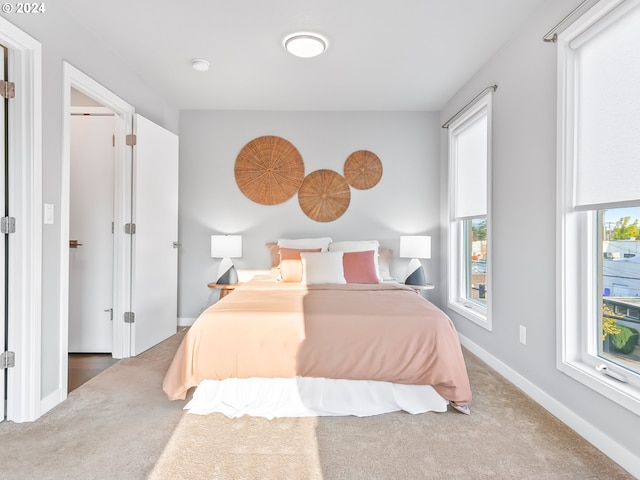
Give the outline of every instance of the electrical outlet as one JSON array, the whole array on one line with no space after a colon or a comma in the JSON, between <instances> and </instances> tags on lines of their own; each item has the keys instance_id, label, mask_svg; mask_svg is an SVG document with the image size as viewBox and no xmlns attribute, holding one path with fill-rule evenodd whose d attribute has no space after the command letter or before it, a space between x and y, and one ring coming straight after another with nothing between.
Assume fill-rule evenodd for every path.
<instances>
[{"instance_id":1,"label":"electrical outlet","mask_svg":"<svg viewBox=\"0 0 640 480\"><path fill-rule=\"evenodd\" d=\"M519 335L520 343L524 345L526 345L526 327L522 325L520 325Z\"/></svg>"}]
</instances>

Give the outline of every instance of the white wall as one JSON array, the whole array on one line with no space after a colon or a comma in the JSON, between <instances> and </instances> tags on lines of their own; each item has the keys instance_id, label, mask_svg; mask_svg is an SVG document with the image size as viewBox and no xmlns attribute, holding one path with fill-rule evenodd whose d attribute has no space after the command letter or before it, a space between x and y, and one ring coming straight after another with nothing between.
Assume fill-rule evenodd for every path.
<instances>
[{"instance_id":1,"label":"white wall","mask_svg":"<svg viewBox=\"0 0 640 480\"><path fill-rule=\"evenodd\" d=\"M181 245L179 260L179 317L194 319L209 296L208 282L214 281L218 261L210 257L210 235L214 233L239 233L243 235L243 258L233 261L239 269L269 269L270 262L265 243L284 237L330 236L336 240L377 239L384 245L398 251L399 234L428 234L434 236L433 250L438 250L439 180L439 130L437 114L422 112L239 112L182 111L180 118L180 193L179 232ZM315 222L300 210L296 195L281 205L265 206L253 202L244 196L235 182L234 165L237 155L246 143L262 135L277 135L293 143L303 158L306 174L321 168L332 169L342 174L345 160L355 150L366 149L378 154L383 166L382 180L370 190L351 189L351 203L344 215L333 222ZM435 262L424 260L428 278L432 280L438 275ZM406 261L397 259L393 264L397 275L402 275Z\"/></svg>"},{"instance_id":2,"label":"white wall","mask_svg":"<svg viewBox=\"0 0 640 480\"><path fill-rule=\"evenodd\" d=\"M493 59L484 66L446 106L440 116L442 124L486 86L497 83L499 87L494 96L493 133L493 283L491 292L493 304L493 331L489 332L464 319L452 311L448 311L460 333L508 367L530 385L585 422L594 433L625 446L636 459L640 457L640 443L636 440L640 422L637 416L580 384L556 369L556 198L556 45L542 42L541 37L577 5L573 0L555 0L549 2ZM444 129L441 134L441 172L443 185L447 177L447 133ZM443 190L442 201L442 242L446 242L446 194ZM519 343L519 325L527 328L527 346ZM438 284L447 285L446 269L442 268ZM441 305L446 306L446 293L443 287L439 292ZM446 252L442 248L440 260L446 266Z\"/></svg>"},{"instance_id":3,"label":"white wall","mask_svg":"<svg viewBox=\"0 0 640 480\"><path fill-rule=\"evenodd\" d=\"M56 222L60 219L62 147L63 75L63 60L67 61L85 73L135 107L139 113L174 132L178 130L178 112L150 89L143 80L88 31L71 17L54 2L47 2L46 13L35 15L2 15L8 20L40 42L42 47L43 118L42 122L43 140L42 163L43 190L42 201L54 205ZM43 225L42 320L42 381L41 394L43 399L59 388L61 351L57 342L61 326L59 280L61 271L60 258L60 225Z\"/></svg>"}]
</instances>

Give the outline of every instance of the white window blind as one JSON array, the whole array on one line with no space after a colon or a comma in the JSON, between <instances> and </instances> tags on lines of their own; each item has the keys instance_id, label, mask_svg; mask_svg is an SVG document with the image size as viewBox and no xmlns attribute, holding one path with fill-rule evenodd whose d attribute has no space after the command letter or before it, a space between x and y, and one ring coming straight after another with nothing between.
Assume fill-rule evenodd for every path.
<instances>
[{"instance_id":1,"label":"white window blind","mask_svg":"<svg viewBox=\"0 0 640 480\"><path fill-rule=\"evenodd\" d=\"M575 84L577 92L574 129L576 134L575 167L575 208L584 208L621 206L640 200L640 8L636 8L625 16L612 19L605 19L588 30L569 44L575 55Z\"/></svg>"},{"instance_id":2,"label":"white window blind","mask_svg":"<svg viewBox=\"0 0 640 480\"><path fill-rule=\"evenodd\" d=\"M451 133L455 150L454 209L454 215L456 219L479 217L487 214L487 176L488 154L488 128L487 111L486 106L472 117L458 125L453 127Z\"/></svg>"}]
</instances>

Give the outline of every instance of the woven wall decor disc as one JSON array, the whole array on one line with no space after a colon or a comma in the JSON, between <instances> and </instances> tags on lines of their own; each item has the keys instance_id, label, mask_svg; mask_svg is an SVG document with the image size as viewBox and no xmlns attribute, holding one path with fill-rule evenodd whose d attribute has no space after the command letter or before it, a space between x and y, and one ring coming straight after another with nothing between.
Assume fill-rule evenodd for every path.
<instances>
[{"instance_id":1,"label":"woven wall decor disc","mask_svg":"<svg viewBox=\"0 0 640 480\"><path fill-rule=\"evenodd\" d=\"M329 222L335 220L345 213L350 203L350 188L345 178L338 173L334 171L326 169L321 169L313 172L306 176L298 192L298 201L303 212L310 218L319 222Z\"/></svg>"},{"instance_id":2,"label":"woven wall decor disc","mask_svg":"<svg viewBox=\"0 0 640 480\"><path fill-rule=\"evenodd\" d=\"M344 169L344 174L347 181L352 187L362 190L369 189L376 185L380 180L382 176L382 164L378 156L372 152L365 150L360 150L351 154L345 162Z\"/></svg>"},{"instance_id":3,"label":"woven wall decor disc","mask_svg":"<svg viewBox=\"0 0 640 480\"><path fill-rule=\"evenodd\" d=\"M236 159L234 170L236 182L243 194L254 202L264 205L276 205L284 202L296 194L301 185L304 178L304 164L300 154L293 144L280 137L274 136L262 136L251 141L242 148Z\"/></svg>"}]
</instances>

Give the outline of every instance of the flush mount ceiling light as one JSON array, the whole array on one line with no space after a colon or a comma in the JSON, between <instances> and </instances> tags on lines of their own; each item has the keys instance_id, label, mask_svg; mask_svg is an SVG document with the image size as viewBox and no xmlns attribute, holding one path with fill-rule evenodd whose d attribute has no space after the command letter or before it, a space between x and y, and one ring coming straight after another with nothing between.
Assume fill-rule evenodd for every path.
<instances>
[{"instance_id":1,"label":"flush mount ceiling light","mask_svg":"<svg viewBox=\"0 0 640 480\"><path fill-rule=\"evenodd\" d=\"M199 58L195 58L197 59L192 59L192 68L197 71L203 72L209 70L210 65L209 61Z\"/></svg>"},{"instance_id":2,"label":"flush mount ceiling light","mask_svg":"<svg viewBox=\"0 0 640 480\"><path fill-rule=\"evenodd\" d=\"M314 33L296 33L286 37L284 41L284 46L287 51L293 55L304 58L310 58L319 55L325 51L328 45L326 38Z\"/></svg>"}]
</instances>

